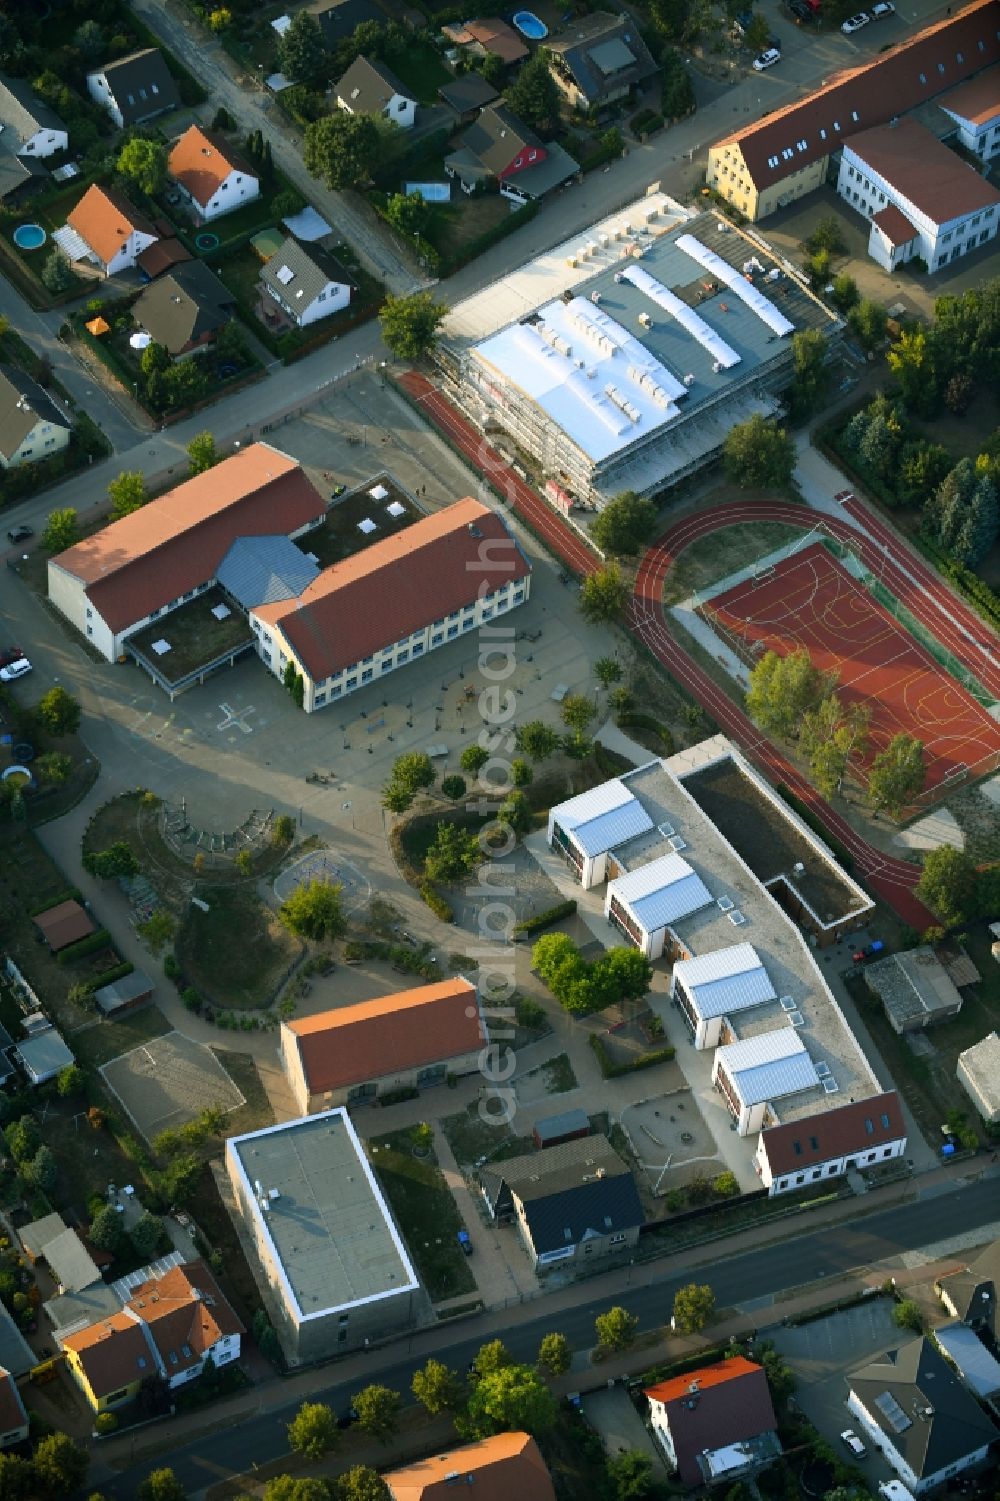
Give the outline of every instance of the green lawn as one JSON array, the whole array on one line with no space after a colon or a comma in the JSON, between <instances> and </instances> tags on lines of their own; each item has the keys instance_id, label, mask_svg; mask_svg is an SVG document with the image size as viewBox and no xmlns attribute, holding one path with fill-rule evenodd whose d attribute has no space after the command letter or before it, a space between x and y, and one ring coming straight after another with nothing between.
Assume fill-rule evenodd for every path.
<instances>
[{"instance_id":1,"label":"green lawn","mask_svg":"<svg viewBox=\"0 0 1000 1501\"><path fill-rule=\"evenodd\" d=\"M664 588L664 600L669 605L690 596L693 591L712 584L749 565L752 561L803 537L809 519L805 516L803 527L794 527L786 523L768 522L747 523L725 528L705 536L683 550L667 575Z\"/></svg>"},{"instance_id":2,"label":"green lawn","mask_svg":"<svg viewBox=\"0 0 1000 1501\"><path fill-rule=\"evenodd\" d=\"M476 1282L467 1259L458 1246L456 1235L462 1224L455 1202L443 1176L432 1155L422 1158L414 1157L408 1132L402 1131L368 1142L369 1155L420 1277L433 1303L476 1290Z\"/></svg>"},{"instance_id":3,"label":"green lawn","mask_svg":"<svg viewBox=\"0 0 1000 1501\"><path fill-rule=\"evenodd\" d=\"M431 43L414 41L404 55L393 57L389 65L398 78L412 91L412 95L422 104L431 105L438 102L438 90L440 86L452 80L454 76L444 63L438 49Z\"/></svg>"},{"instance_id":4,"label":"green lawn","mask_svg":"<svg viewBox=\"0 0 1000 1501\"><path fill-rule=\"evenodd\" d=\"M191 905L177 938L176 955L186 977L207 999L222 1007L259 1008L269 1005L282 979L302 951L303 945L281 925L274 914L263 904L249 882L244 884L202 886L199 896L209 905L207 913Z\"/></svg>"},{"instance_id":5,"label":"green lawn","mask_svg":"<svg viewBox=\"0 0 1000 1501\"><path fill-rule=\"evenodd\" d=\"M150 1006L141 1010L124 1016L118 1021L101 1021L72 1034L70 1043L80 1065L94 1069L156 1037L164 1035L174 1029L157 1006ZM155 979L155 965L152 972Z\"/></svg>"}]
</instances>

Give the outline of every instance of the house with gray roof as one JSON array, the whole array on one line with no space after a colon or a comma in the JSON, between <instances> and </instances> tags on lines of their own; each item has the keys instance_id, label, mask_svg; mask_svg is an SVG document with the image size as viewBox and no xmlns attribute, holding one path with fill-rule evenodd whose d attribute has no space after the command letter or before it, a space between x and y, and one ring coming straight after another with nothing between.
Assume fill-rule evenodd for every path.
<instances>
[{"instance_id":1,"label":"house with gray roof","mask_svg":"<svg viewBox=\"0 0 1000 1501\"><path fill-rule=\"evenodd\" d=\"M23 1376L37 1364L37 1358L25 1340L12 1316L4 1306L0 1304L0 1368L14 1377Z\"/></svg>"},{"instance_id":2,"label":"house with gray roof","mask_svg":"<svg viewBox=\"0 0 1000 1501\"><path fill-rule=\"evenodd\" d=\"M298 327L306 326L348 307L353 289L349 275L334 257L314 244L305 245L289 235L279 249L262 267L259 283L265 302L269 299Z\"/></svg>"},{"instance_id":3,"label":"house with gray roof","mask_svg":"<svg viewBox=\"0 0 1000 1501\"><path fill-rule=\"evenodd\" d=\"M0 467L10 469L51 456L68 447L72 429L71 420L40 385L23 371L11 365L1 364L0 369Z\"/></svg>"},{"instance_id":4,"label":"house with gray roof","mask_svg":"<svg viewBox=\"0 0 1000 1501\"><path fill-rule=\"evenodd\" d=\"M558 86L572 107L584 110L603 107L628 96L632 90L643 87L658 75L659 69L642 39L635 20L626 13L595 12L573 23L558 36L547 40L551 72Z\"/></svg>"},{"instance_id":5,"label":"house with gray roof","mask_svg":"<svg viewBox=\"0 0 1000 1501\"><path fill-rule=\"evenodd\" d=\"M202 352L214 341L220 331L231 319L235 297L202 260L192 260L179 265L147 286L133 304L132 315L137 328L144 330L175 359Z\"/></svg>"},{"instance_id":6,"label":"house with gray roof","mask_svg":"<svg viewBox=\"0 0 1000 1501\"><path fill-rule=\"evenodd\" d=\"M635 1247L645 1215L632 1173L604 1136L587 1136L481 1168L480 1185L489 1213L497 1223L515 1223L536 1269L574 1258L581 1262L622 1252Z\"/></svg>"},{"instance_id":7,"label":"house with gray roof","mask_svg":"<svg viewBox=\"0 0 1000 1501\"><path fill-rule=\"evenodd\" d=\"M502 102L485 106L460 137L456 149L444 159L447 176L459 179L463 191L471 193L484 182L494 178L499 182L501 194L521 203L539 198L577 173L580 167L556 141L545 144Z\"/></svg>"},{"instance_id":8,"label":"house with gray roof","mask_svg":"<svg viewBox=\"0 0 1000 1501\"><path fill-rule=\"evenodd\" d=\"M406 87L384 63L358 56L334 87L334 93L338 107L353 115L367 115L388 120L404 129L412 128L415 122L417 103Z\"/></svg>"},{"instance_id":9,"label":"house with gray roof","mask_svg":"<svg viewBox=\"0 0 1000 1501\"><path fill-rule=\"evenodd\" d=\"M919 1336L874 1358L849 1374L847 1407L873 1445L879 1450L914 1497L931 1491L961 1472L982 1463L1000 1432L929 1338Z\"/></svg>"},{"instance_id":10,"label":"house with gray roof","mask_svg":"<svg viewBox=\"0 0 1000 1501\"><path fill-rule=\"evenodd\" d=\"M19 156L46 157L68 149L68 131L66 125L51 107L39 98L26 81L0 74L0 124L3 128L4 146Z\"/></svg>"},{"instance_id":11,"label":"house with gray roof","mask_svg":"<svg viewBox=\"0 0 1000 1501\"><path fill-rule=\"evenodd\" d=\"M499 97L498 92L480 72L472 71L447 80L438 90L439 97L457 116L460 123L469 123L478 111L495 102Z\"/></svg>"},{"instance_id":12,"label":"house with gray roof","mask_svg":"<svg viewBox=\"0 0 1000 1501\"><path fill-rule=\"evenodd\" d=\"M177 86L159 48L145 48L107 63L100 69L86 74L89 94L111 117L119 128L139 124L180 106L181 101Z\"/></svg>"}]
</instances>

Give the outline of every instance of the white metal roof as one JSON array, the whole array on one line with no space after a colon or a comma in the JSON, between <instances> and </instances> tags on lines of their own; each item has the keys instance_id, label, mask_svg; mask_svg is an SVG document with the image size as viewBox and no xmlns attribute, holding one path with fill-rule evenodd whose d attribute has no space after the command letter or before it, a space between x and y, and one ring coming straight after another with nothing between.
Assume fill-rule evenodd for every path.
<instances>
[{"instance_id":1,"label":"white metal roof","mask_svg":"<svg viewBox=\"0 0 1000 1501\"><path fill-rule=\"evenodd\" d=\"M776 1099L817 1086L819 1081L816 1069L803 1043L794 1029L786 1027L724 1045L717 1050L716 1057L730 1079L744 1105L749 1106Z\"/></svg>"},{"instance_id":2,"label":"white metal roof","mask_svg":"<svg viewBox=\"0 0 1000 1501\"><path fill-rule=\"evenodd\" d=\"M697 312L682 301L679 297L642 267L629 266L620 274L663 310L669 314L724 368L731 368L740 362L741 357Z\"/></svg>"},{"instance_id":3,"label":"white metal roof","mask_svg":"<svg viewBox=\"0 0 1000 1501\"><path fill-rule=\"evenodd\" d=\"M677 961L674 968L675 977L682 982L697 1012L704 1020L772 1001L776 998L776 992L765 967L753 946L748 943L741 943L695 958Z\"/></svg>"},{"instance_id":4,"label":"white metal roof","mask_svg":"<svg viewBox=\"0 0 1000 1501\"><path fill-rule=\"evenodd\" d=\"M608 886L608 902L614 895L626 906L646 932L654 932L711 904L713 899L701 879L682 856L671 853L611 881Z\"/></svg>"},{"instance_id":5,"label":"white metal roof","mask_svg":"<svg viewBox=\"0 0 1000 1501\"><path fill-rule=\"evenodd\" d=\"M728 287L736 296L755 312L776 335L783 336L794 331L795 326L743 275L695 237L688 234L682 234L676 238L676 245L705 269L709 271Z\"/></svg>"},{"instance_id":6,"label":"white metal roof","mask_svg":"<svg viewBox=\"0 0 1000 1501\"><path fill-rule=\"evenodd\" d=\"M1000 1389L1000 1365L975 1332L959 1321L935 1330L935 1338L947 1356L953 1360L965 1382L980 1398L993 1397Z\"/></svg>"},{"instance_id":7,"label":"white metal roof","mask_svg":"<svg viewBox=\"0 0 1000 1501\"><path fill-rule=\"evenodd\" d=\"M556 822L565 831L570 832L580 849L589 857L604 853L629 839L653 829L652 820L634 794L616 777L553 808L550 813L550 828Z\"/></svg>"}]
</instances>

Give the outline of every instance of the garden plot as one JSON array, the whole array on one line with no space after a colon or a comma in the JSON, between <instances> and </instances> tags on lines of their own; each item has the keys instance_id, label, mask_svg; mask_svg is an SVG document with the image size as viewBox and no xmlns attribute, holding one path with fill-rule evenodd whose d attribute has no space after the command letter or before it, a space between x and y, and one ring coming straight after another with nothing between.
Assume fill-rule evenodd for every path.
<instances>
[{"instance_id":1,"label":"garden plot","mask_svg":"<svg viewBox=\"0 0 1000 1501\"><path fill-rule=\"evenodd\" d=\"M149 1141L167 1128L176 1128L197 1117L202 1110L211 1107L233 1112L245 1103L244 1097L210 1049L173 1031L160 1038L154 1038L104 1065L100 1070L106 1082L143 1136Z\"/></svg>"}]
</instances>

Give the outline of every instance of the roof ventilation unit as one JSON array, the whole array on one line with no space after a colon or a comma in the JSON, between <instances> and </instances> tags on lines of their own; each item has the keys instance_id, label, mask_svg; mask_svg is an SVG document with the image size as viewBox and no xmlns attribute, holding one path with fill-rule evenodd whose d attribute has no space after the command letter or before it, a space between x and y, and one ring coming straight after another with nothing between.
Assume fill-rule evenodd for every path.
<instances>
[{"instance_id":1,"label":"roof ventilation unit","mask_svg":"<svg viewBox=\"0 0 1000 1501\"><path fill-rule=\"evenodd\" d=\"M815 1071L818 1078L823 1079L829 1077L831 1073L829 1064L825 1060L821 1060L815 1064Z\"/></svg>"},{"instance_id":2,"label":"roof ventilation unit","mask_svg":"<svg viewBox=\"0 0 1000 1501\"><path fill-rule=\"evenodd\" d=\"M786 1012L792 1011L796 1009L796 1003L793 997L789 995L784 995L779 998L779 1004L782 1010Z\"/></svg>"},{"instance_id":3,"label":"roof ventilation unit","mask_svg":"<svg viewBox=\"0 0 1000 1501\"><path fill-rule=\"evenodd\" d=\"M833 1077L829 1076L824 1078L822 1081L824 1093L830 1095L839 1092L839 1085Z\"/></svg>"},{"instance_id":4,"label":"roof ventilation unit","mask_svg":"<svg viewBox=\"0 0 1000 1501\"><path fill-rule=\"evenodd\" d=\"M732 911L735 905L732 899L728 896L724 895L717 899L717 905L722 912L727 913Z\"/></svg>"},{"instance_id":5,"label":"roof ventilation unit","mask_svg":"<svg viewBox=\"0 0 1000 1501\"><path fill-rule=\"evenodd\" d=\"M728 913L729 921L735 926L743 926L746 922L745 915L737 909Z\"/></svg>"},{"instance_id":6,"label":"roof ventilation unit","mask_svg":"<svg viewBox=\"0 0 1000 1501\"><path fill-rule=\"evenodd\" d=\"M663 838L668 838L674 835L675 831L673 825L666 823L661 823L658 827L658 831Z\"/></svg>"},{"instance_id":7,"label":"roof ventilation unit","mask_svg":"<svg viewBox=\"0 0 1000 1501\"><path fill-rule=\"evenodd\" d=\"M799 1010L794 1010L786 1014L790 1025L794 1028L798 1028L804 1026L804 1016Z\"/></svg>"},{"instance_id":8,"label":"roof ventilation unit","mask_svg":"<svg viewBox=\"0 0 1000 1501\"><path fill-rule=\"evenodd\" d=\"M671 850L677 853L687 848L687 843L680 835L674 835L668 839Z\"/></svg>"},{"instance_id":9,"label":"roof ventilation unit","mask_svg":"<svg viewBox=\"0 0 1000 1501\"><path fill-rule=\"evenodd\" d=\"M643 312L639 314L638 321L645 329L652 329L652 318L648 313Z\"/></svg>"}]
</instances>

